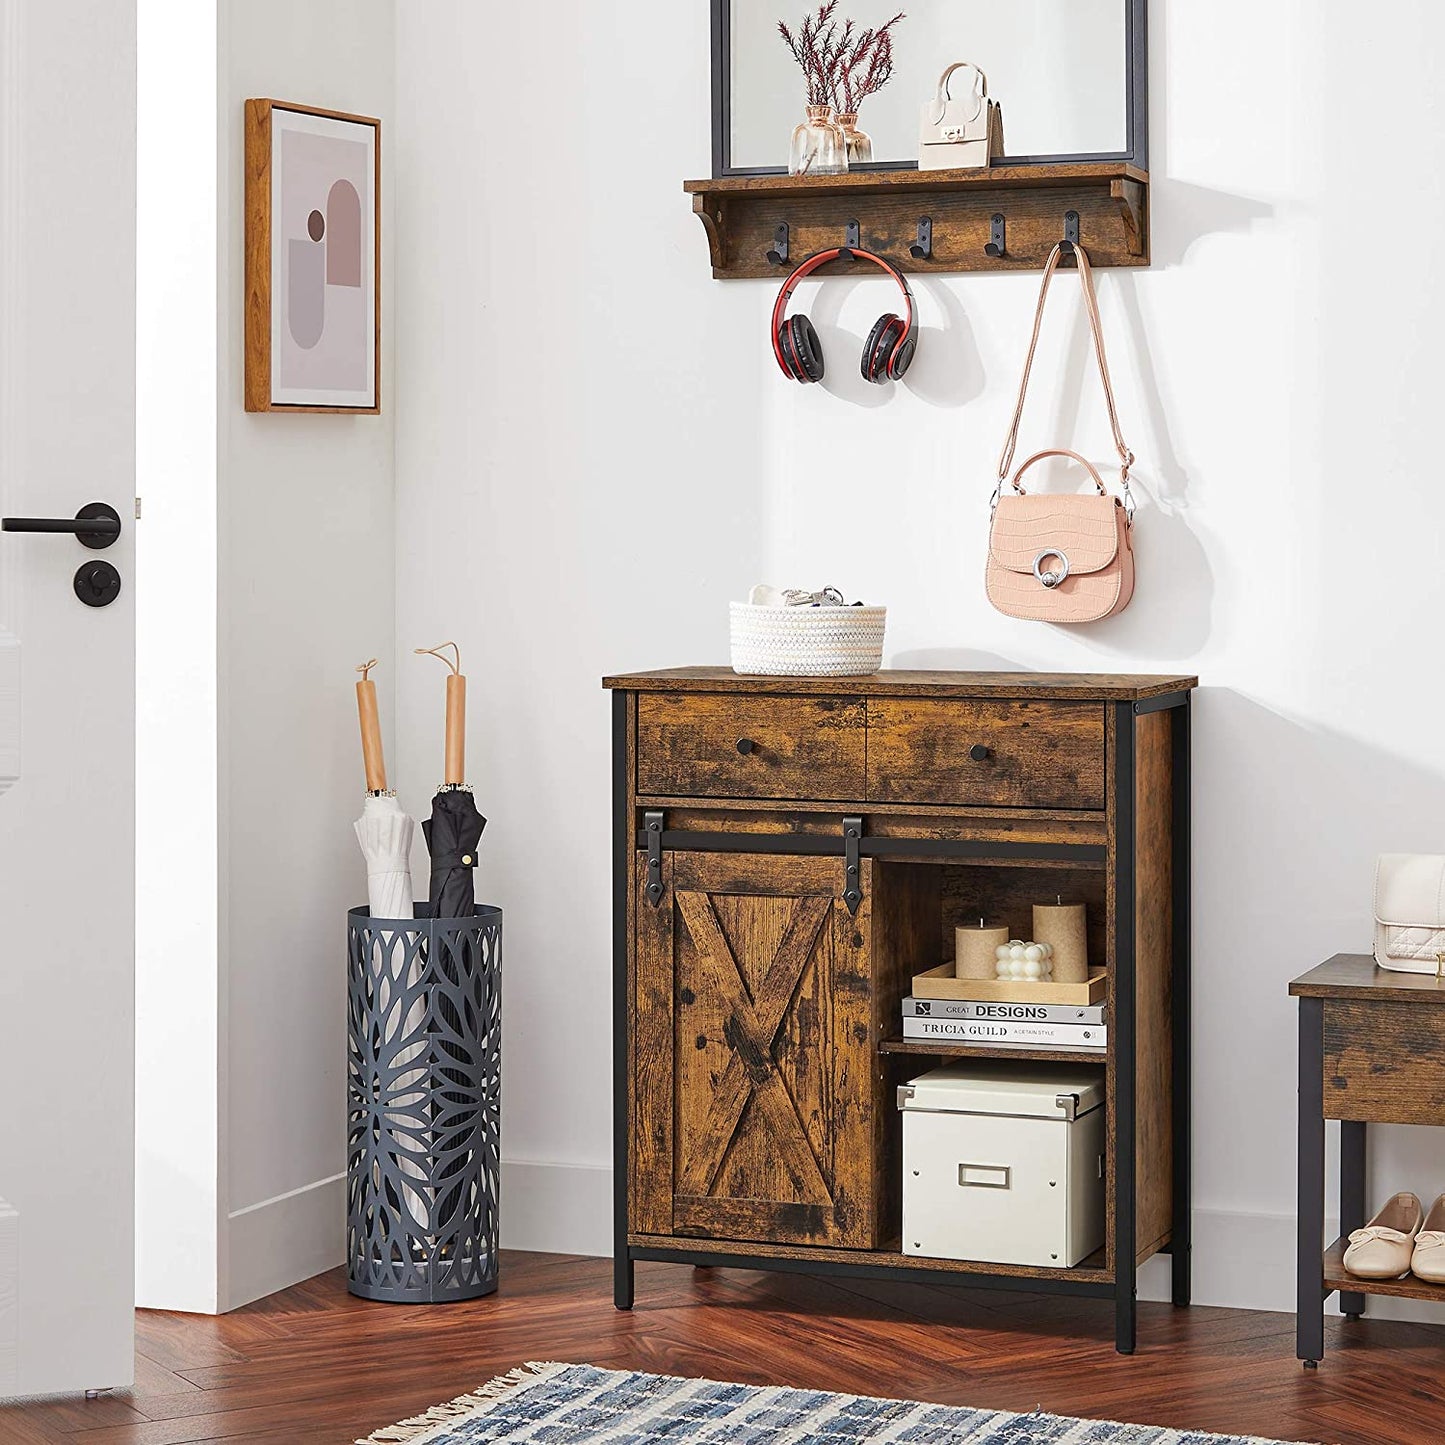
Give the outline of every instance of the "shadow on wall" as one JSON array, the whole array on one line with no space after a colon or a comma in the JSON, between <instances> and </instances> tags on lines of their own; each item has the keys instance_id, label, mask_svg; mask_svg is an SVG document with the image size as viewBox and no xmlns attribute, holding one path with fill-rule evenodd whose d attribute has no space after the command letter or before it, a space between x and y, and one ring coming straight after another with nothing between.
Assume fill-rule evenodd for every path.
<instances>
[{"instance_id":1,"label":"shadow on wall","mask_svg":"<svg viewBox=\"0 0 1445 1445\"><path fill-rule=\"evenodd\" d=\"M1140 459L1131 477L1139 509L1134 540L1137 575L1136 600L1118 616L1096 623L1060 628L1100 647L1102 651L1123 656L1154 655L1188 659L1201 651L1211 635L1214 579L1204 545L1188 521L1190 471L1177 455L1133 273L1107 273L1099 284L1106 314L1116 297L1128 324L1132 374L1140 380L1136 395L1144 415L1141 429L1131 417L1122 421L1125 440ZM1076 302L1056 390L1039 387L1038 411L1053 403L1047 422L1026 421L1031 436L1054 438L1091 459L1112 491L1117 490L1117 461L1101 409L1090 408L1087 435L1081 422L1082 398L1102 395L1086 313ZM1056 459L1044 463L1038 486L1061 492L1079 491L1082 477L1075 464ZM1150 600L1167 596L1185 601L1167 606ZM1110 374L1123 374L1124 368L1115 360ZM1015 471L1028 454L1015 457Z\"/></svg>"},{"instance_id":2,"label":"shadow on wall","mask_svg":"<svg viewBox=\"0 0 1445 1445\"><path fill-rule=\"evenodd\" d=\"M1288 980L1337 952L1369 952L1373 859L1381 851L1440 851L1445 802L1445 769L1431 769L1355 736L1294 719L1232 689L1202 688L1196 693L1194 778L1194 958L1195 1090L1199 1203L1273 1212L1289 1209L1293 1198L1295 1067L1293 1003L1287 995ZM1381 1189L1445 1186L1438 1135L1402 1127L1372 1130L1371 1176Z\"/></svg>"},{"instance_id":3,"label":"shadow on wall","mask_svg":"<svg viewBox=\"0 0 1445 1445\"><path fill-rule=\"evenodd\" d=\"M1168 5L1151 6L1149 21L1150 224L1152 269L1181 266L1193 245L1208 235L1248 233L1256 222L1273 216L1274 207L1247 197L1182 182L1170 177L1170 107L1164 102L1171 82L1169 32L1172 17Z\"/></svg>"},{"instance_id":4,"label":"shadow on wall","mask_svg":"<svg viewBox=\"0 0 1445 1445\"><path fill-rule=\"evenodd\" d=\"M861 374L861 353L873 320L887 314L901 314L904 302L895 285L870 265L855 277L834 278L809 296L796 298L791 310L808 314L819 331L827 366L821 388L842 401L870 409L886 406L899 395L899 384L880 385L867 381ZM943 317L942 325L928 324L902 386L927 403L940 407L960 407L982 396L987 380L978 346L961 298L951 286L917 276L910 278L916 304L920 293L932 297ZM877 309L868 314L868 327L856 336L840 326L840 317L856 289L865 283L878 296Z\"/></svg>"},{"instance_id":5,"label":"shadow on wall","mask_svg":"<svg viewBox=\"0 0 1445 1445\"><path fill-rule=\"evenodd\" d=\"M899 653L886 662L889 667L907 670L1009 672L1024 670L1024 665L1015 660L991 653L972 649L942 647L910 650Z\"/></svg>"}]
</instances>

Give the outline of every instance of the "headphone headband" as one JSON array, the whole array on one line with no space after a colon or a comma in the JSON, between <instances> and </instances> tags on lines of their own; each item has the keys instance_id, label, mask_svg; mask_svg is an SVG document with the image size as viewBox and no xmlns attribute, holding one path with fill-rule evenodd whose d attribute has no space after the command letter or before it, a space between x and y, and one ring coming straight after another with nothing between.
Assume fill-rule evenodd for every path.
<instances>
[{"instance_id":1,"label":"headphone headband","mask_svg":"<svg viewBox=\"0 0 1445 1445\"><path fill-rule=\"evenodd\" d=\"M905 336L911 334L913 327L913 297L905 278L894 266L881 256L857 247L836 247L816 253L802 261L784 283L774 308L771 329L775 338L790 298L797 285L828 262L844 257L865 260L875 265L889 275L902 290L906 303Z\"/></svg>"}]
</instances>

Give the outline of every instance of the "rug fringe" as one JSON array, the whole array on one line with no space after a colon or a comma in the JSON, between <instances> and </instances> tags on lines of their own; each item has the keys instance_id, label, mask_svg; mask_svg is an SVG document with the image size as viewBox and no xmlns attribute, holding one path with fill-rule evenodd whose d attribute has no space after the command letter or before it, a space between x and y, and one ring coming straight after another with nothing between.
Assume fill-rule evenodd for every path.
<instances>
[{"instance_id":1,"label":"rug fringe","mask_svg":"<svg viewBox=\"0 0 1445 1445\"><path fill-rule=\"evenodd\" d=\"M556 1362L529 1362L489 1381L472 1392L431 1408L423 1414L379 1430L364 1439L356 1441L354 1445L405 1445L437 1427L457 1420L491 1403L505 1398L570 1366Z\"/></svg>"}]
</instances>

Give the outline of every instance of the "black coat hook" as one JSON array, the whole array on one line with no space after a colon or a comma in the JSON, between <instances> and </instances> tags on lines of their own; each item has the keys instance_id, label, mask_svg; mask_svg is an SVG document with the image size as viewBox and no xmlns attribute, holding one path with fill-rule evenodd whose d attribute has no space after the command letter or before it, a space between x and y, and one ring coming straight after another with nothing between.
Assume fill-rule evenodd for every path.
<instances>
[{"instance_id":1,"label":"black coat hook","mask_svg":"<svg viewBox=\"0 0 1445 1445\"><path fill-rule=\"evenodd\" d=\"M984 248L985 254L991 258L998 259L1003 258L1006 254L1006 223L1005 216L1001 213L994 213L991 218L990 229L990 239Z\"/></svg>"},{"instance_id":2,"label":"black coat hook","mask_svg":"<svg viewBox=\"0 0 1445 1445\"><path fill-rule=\"evenodd\" d=\"M917 239L909 248L911 257L916 260L927 260L932 258L932 222L930 217L921 217L917 224Z\"/></svg>"},{"instance_id":3,"label":"black coat hook","mask_svg":"<svg viewBox=\"0 0 1445 1445\"><path fill-rule=\"evenodd\" d=\"M1079 213L1075 210L1070 210L1065 213L1064 222L1064 235L1061 243L1063 257L1067 258L1072 256L1074 247L1080 243L1080 220Z\"/></svg>"},{"instance_id":4,"label":"black coat hook","mask_svg":"<svg viewBox=\"0 0 1445 1445\"><path fill-rule=\"evenodd\" d=\"M785 223L781 223L775 228L775 245L764 254L770 265L780 266L786 263L789 257L789 226Z\"/></svg>"}]
</instances>

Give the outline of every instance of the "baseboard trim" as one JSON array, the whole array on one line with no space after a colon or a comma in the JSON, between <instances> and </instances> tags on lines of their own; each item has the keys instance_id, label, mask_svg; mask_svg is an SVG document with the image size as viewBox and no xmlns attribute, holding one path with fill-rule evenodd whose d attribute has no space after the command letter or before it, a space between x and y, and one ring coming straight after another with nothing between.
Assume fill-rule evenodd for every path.
<instances>
[{"instance_id":1,"label":"baseboard trim","mask_svg":"<svg viewBox=\"0 0 1445 1445\"><path fill-rule=\"evenodd\" d=\"M221 1311L229 1311L345 1263L346 1176L341 1173L232 1212L227 1220L228 1288Z\"/></svg>"},{"instance_id":2,"label":"baseboard trim","mask_svg":"<svg viewBox=\"0 0 1445 1445\"><path fill-rule=\"evenodd\" d=\"M1291 1313L1295 1310L1295 1216L1198 1208L1193 1218L1193 1303ZM503 1161L502 1241L505 1248L607 1257L612 1251L612 1172L611 1168L525 1161ZM1140 1299L1168 1302L1171 1295L1171 1261L1166 1254L1148 1260L1137 1274ZM1378 1317L1440 1323L1440 1311L1414 1301L1370 1297L1367 1312ZM1326 1219L1326 1234L1334 1239L1338 1220ZM1331 1297L1326 1309L1338 1313L1337 1297Z\"/></svg>"},{"instance_id":3,"label":"baseboard trim","mask_svg":"<svg viewBox=\"0 0 1445 1445\"><path fill-rule=\"evenodd\" d=\"M4 1200L0 1198L0 1399L14 1394L18 1391L19 1368L19 1213Z\"/></svg>"},{"instance_id":4,"label":"baseboard trim","mask_svg":"<svg viewBox=\"0 0 1445 1445\"><path fill-rule=\"evenodd\" d=\"M239 1209L228 1215L229 1290L222 1307L227 1312L345 1263L346 1175L340 1174ZM611 1254L612 1172L610 1168L504 1160L502 1166L501 1245L509 1249L602 1256Z\"/></svg>"},{"instance_id":5,"label":"baseboard trim","mask_svg":"<svg viewBox=\"0 0 1445 1445\"><path fill-rule=\"evenodd\" d=\"M338 1175L235 1211L228 1217L231 1291L224 1309L232 1309L345 1263L345 1175ZM501 1239L505 1249L604 1257L612 1251L613 1172L609 1167L504 1159L502 1167ZM1194 1215L1194 1303L1235 1308L1292 1312L1295 1306L1295 1223L1294 1216L1199 1208ZM1170 1260L1159 1255L1139 1270L1139 1298L1164 1302L1170 1298ZM1378 1317L1439 1322L1439 1312L1417 1302L1370 1297L1369 1313ZM0 1204L0 1266L3 1262L4 1212ZM1325 1226L1331 1239L1338 1230L1333 1218ZM1334 1297L1326 1308L1338 1311Z\"/></svg>"},{"instance_id":6,"label":"baseboard trim","mask_svg":"<svg viewBox=\"0 0 1445 1445\"><path fill-rule=\"evenodd\" d=\"M502 1169L501 1243L508 1249L608 1257L613 1250L612 1168L504 1159Z\"/></svg>"}]
</instances>

